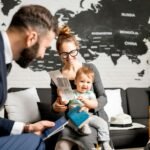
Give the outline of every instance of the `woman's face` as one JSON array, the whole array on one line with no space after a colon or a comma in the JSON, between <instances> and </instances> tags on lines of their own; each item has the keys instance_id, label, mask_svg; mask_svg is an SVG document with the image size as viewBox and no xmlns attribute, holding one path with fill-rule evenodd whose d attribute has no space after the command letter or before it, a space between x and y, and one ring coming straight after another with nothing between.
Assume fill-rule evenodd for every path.
<instances>
[{"instance_id":1,"label":"woman's face","mask_svg":"<svg viewBox=\"0 0 150 150\"><path fill-rule=\"evenodd\" d=\"M78 54L78 50L77 47L74 42L68 41L70 42L64 42L61 47L60 55L61 59L63 62L64 63L68 64L72 64L77 61L78 61L77 58Z\"/></svg>"}]
</instances>

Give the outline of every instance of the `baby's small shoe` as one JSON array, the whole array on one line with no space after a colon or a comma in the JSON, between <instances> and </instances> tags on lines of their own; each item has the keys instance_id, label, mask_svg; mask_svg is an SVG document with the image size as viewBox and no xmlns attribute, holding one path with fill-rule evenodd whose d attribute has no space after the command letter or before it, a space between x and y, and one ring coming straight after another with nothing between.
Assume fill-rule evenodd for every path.
<instances>
[{"instance_id":1,"label":"baby's small shoe","mask_svg":"<svg viewBox=\"0 0 150 150\"><path fill-rule=\"evenodd\" d=\"M92 133L92 132L88 124L86 124L80 129L80 133L81 132L86 135L88 135Z\"/></svg>"},{"instance_id":2,"label":"baby's small shoe","mask_svg":"<svg viewBox=\"0 0 150 150\"><path fill-rule=\"evenodd\" d=\"M102 143L104 150L113 150L110 145L108 141L106 141Z\"/></svg>"}]
</instances>

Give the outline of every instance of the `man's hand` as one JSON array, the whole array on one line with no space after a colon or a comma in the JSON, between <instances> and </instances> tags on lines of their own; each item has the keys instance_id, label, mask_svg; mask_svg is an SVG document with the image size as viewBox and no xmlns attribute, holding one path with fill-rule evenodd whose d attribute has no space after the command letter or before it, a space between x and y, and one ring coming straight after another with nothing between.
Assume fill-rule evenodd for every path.
<instances>
[{"instance_id":1,"label":"man's hand","mask_svg":"<svg viewBox=\"0 0 150 150\"><path fill-rule=\"evenodd\" d=\"M45 121L40 121L33 124L26 124L24 127L24 132L30 133L30 132L34 133L38 135L41 135L44 129L49 128L47 127L52 127L56 124L54 122L43 120Z\"/></svg>"}]
</instances>

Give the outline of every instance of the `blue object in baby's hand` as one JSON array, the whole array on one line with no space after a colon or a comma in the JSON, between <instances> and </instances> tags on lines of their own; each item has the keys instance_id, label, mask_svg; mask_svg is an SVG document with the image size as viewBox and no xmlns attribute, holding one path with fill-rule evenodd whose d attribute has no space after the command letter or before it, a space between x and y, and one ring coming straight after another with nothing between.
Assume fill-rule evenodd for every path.
<instances>
[{"instance_id":1,"label":"blue object in baby's hand","mask_svg":"<svg viewBox=\"0 0 150 150\"><path fill-rule=\"evenodd\" d=\"M73 108L68 111L67 116L72 123L78 128L80 128L87 122L89 118L89 114L85 111L80 111L81 107L77 106Z\"/></svg>"},{"instance_id":2,"label":"blue object in baby's hand","mask_svg":"<svg viewBox=\"0 0 150 150\"><path fill-rule=\"evenodd\" d=\"M74 106L78 106L82 107L84 105L83 102L79 101L81 100L76 99L72 99L70 100L69 101L69 105L68 103L69 107L69 108L73 108Z\"/></svg>"}]
</instances>

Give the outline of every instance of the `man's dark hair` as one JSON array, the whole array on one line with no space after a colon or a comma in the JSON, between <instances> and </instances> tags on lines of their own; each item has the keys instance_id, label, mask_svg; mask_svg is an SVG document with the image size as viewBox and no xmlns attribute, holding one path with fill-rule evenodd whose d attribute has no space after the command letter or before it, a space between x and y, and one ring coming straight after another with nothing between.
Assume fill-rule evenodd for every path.
<instances>
[{"instance_id":1,"label":"man's dark hair","mask_svg":"<svg viewBox=\"0 0 150 150\"><path fill-rule=\"evenodd\" d=\"M57 34L58 26L57 20L55 18L48 9L42 6L38 5L28 5L21 7L14 15L11 22L9 27L14 27L20 29L28 29L28 27L31 27L37 30L41 33L43 30L43 32L48 30L52 30L53 31Z\"/></svg>"}]
</instances>

